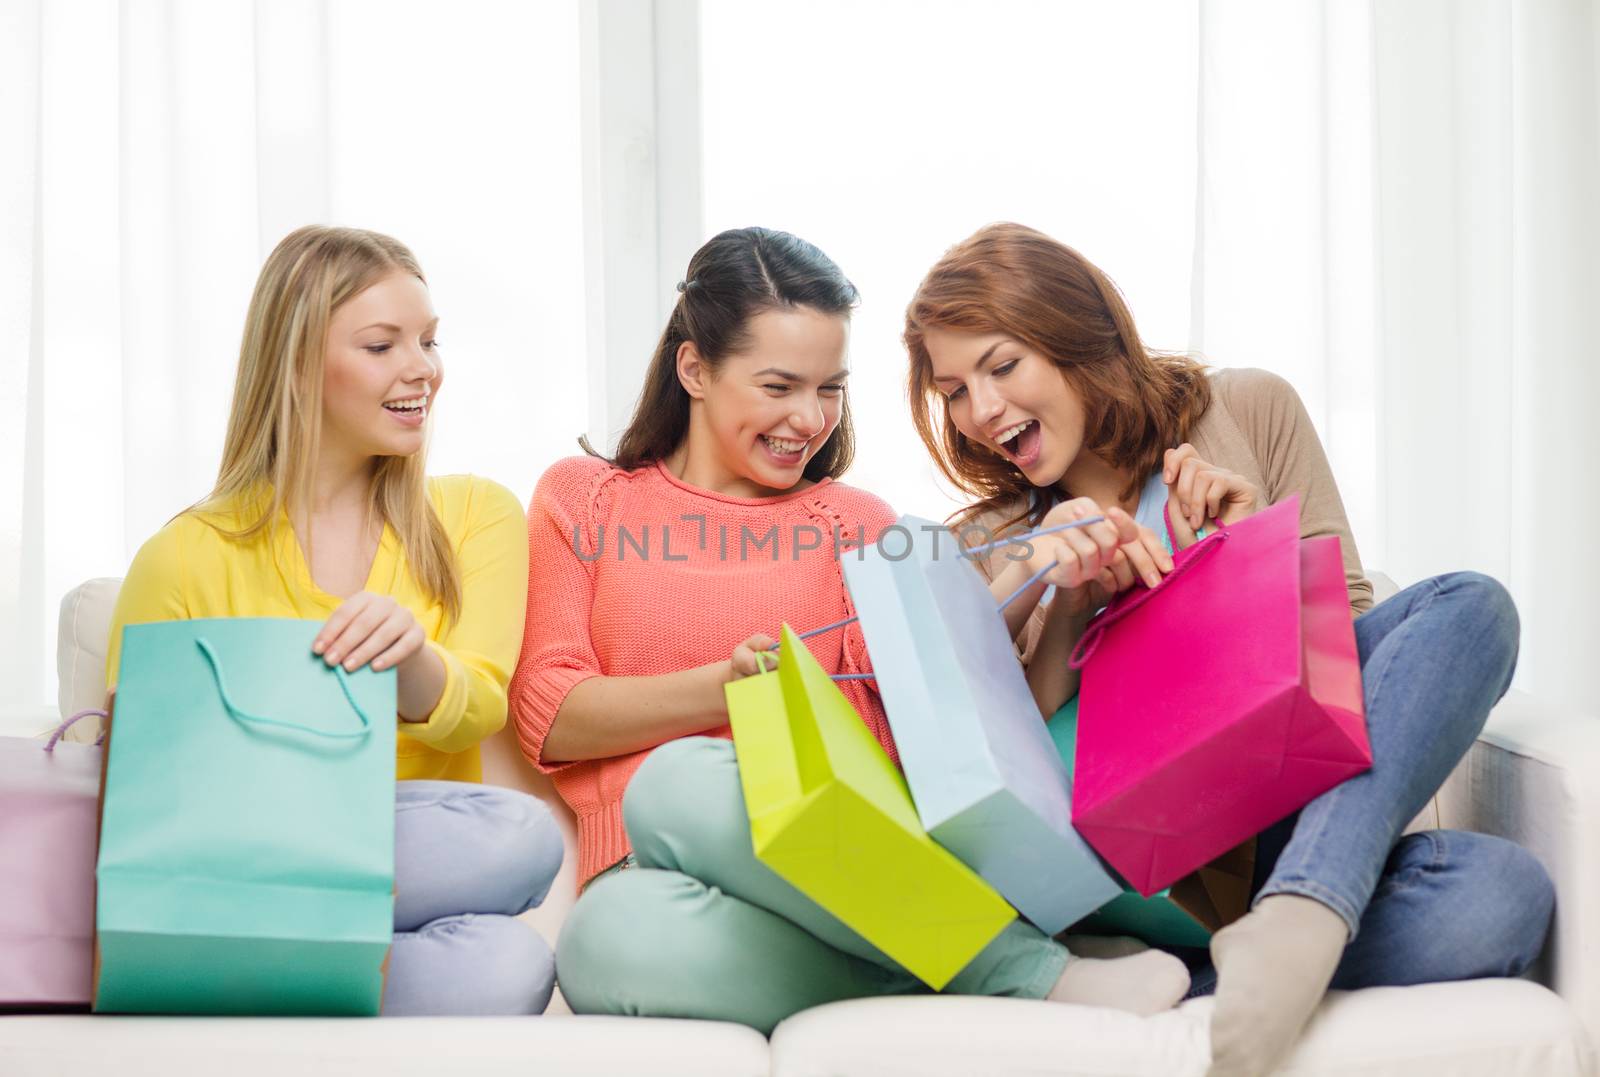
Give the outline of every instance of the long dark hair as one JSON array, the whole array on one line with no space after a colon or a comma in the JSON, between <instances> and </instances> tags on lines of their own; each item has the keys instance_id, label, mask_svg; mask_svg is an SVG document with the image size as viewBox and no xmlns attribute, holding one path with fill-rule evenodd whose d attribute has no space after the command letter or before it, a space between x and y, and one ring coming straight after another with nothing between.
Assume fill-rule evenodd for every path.
<instances>
[{"instance_id":1,"label":"long dark hair","mask_svg":"<svg viewBox=\"0 0 1600 1077\"><path fill-rule=\"evenodd\" d=\"M791 234L771 229L753 227L723 231L708 241L691 258L678 299L652 359L635 411L610 463L628 471L669 456L681 445L689 430L690 397L677 376L677 354L682 343L692 341L714 376L726 356L749 344L749 321L766 310L802 307L847 318L859 299L859 292L831 259L815 246ZM813 480L843 475L853 460L855 445L847 393L842 403L840 421L830 438L807 463L803 477ZM604 458L583 437L578 442L587 454Z\"/></svg>"}]
</instances>

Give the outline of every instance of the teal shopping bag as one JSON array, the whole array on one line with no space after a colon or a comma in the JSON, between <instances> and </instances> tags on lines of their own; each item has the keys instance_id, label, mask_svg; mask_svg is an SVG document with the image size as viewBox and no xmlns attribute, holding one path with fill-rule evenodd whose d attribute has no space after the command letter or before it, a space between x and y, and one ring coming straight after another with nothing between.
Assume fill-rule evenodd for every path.
<instances>
[{"instance_id":1,"label":"teal shopping bag","mask_svg":"<svg viewBox=\"0 0 1600 1077\"><path fill-rule=\"evenodd\" d=\"M281 619L204 619L128 626L125 630L111 736L108 741L97 879L95 1011L106 1012L237 1014L375 1015L379 1009L393 914L396 689L394 673L331 669L309 649L321 622Z\"/></svg>"},{"instance_id":2,"label":"teal shopping bag","mask_svg":"<svg viewBox=\"0 0 1600 1077\"><path fill-rule=\"evenodd\" d=\"M1113 873L1122 893L1077 924L1072 931L1098 935L1130 935L1156 946L1207 947L1213 932L1242 917L1248 909L1255 843L1252 839L1147 898ZM1048 732L1068 771L1076 769L1078 698L1072 698L1048 720Z\"/></svg>"}]
</instances>

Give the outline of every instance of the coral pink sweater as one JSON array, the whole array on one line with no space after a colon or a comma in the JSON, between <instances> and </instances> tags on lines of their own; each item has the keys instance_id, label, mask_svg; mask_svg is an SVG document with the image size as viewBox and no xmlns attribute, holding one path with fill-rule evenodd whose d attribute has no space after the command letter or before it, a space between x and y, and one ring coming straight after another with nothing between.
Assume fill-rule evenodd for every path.
<instances>
[{"instance_id":1,"label":"coral pink sweater","mask_svg":"<svg viewBox=\"0 0 1600 1077\"><path fill-rule=\"evenodd\" d=\"M896 518L887 503L867 493L826 479L802 491L760 499L726 496L687 485L658 464L627 472L594 458L574 457L553 464L537 484L528 513L530 573L526 623L521 656L509 690L509 707L524 754L551 778L578 818L580 885L630 851L620 811L624 789L647 753L549 765L542 760L543 745L562 703L573 687L591 676L649 676L677 672L727 658L738 644L756 632L776 636L783 622L802 632L855 615L834 550L872 541ZM871 671L858 625L807 640L821 666L834 673ZM872 681L844 681L839 686L892 757L897 758L883 708ZM709 735L731 736L725 725Z\"/></svg>"}]
</instances>

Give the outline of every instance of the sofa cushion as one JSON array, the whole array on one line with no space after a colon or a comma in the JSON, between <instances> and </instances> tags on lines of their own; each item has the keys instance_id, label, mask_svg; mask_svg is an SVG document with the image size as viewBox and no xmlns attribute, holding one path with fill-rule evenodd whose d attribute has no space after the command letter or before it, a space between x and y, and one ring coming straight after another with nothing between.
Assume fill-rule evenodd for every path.
<instances>
[{"instance_id":1,"label":"sofa cushion","mask_svg":"<svg viewBox=\"0 0 1600 1077\"><path fill-rule=\"evenodd\" d=\"M1208 1024L1214 1000L1196 999L1173 1011L1146 1019L1111 1010L1009 999L938 997L859 1000L817 1007L779 1024L771 1039L774 1077L930 1077L983 1073L1173 1077L1204 1074L1209 1058ZM1582 1077L1595 1071L1586 1035L1570 1006L1547 989L1523 980L1484 980L1330 993L1281 1075L1375 1077L1447 1074L1457 1077Z\"/></svg>"},{"instance_id":2,"label":"sofa cushion","mask_svg":"<svg viewBox=\"0 0 1600 1077\"><path fill-rule=\"evenodd\" d=\"M105 672L109 632L116 599L122 580L118 578L95 578L87 581L69 591L62 601L59 614L57 644L58 704L63 718L79 711L103 707L105 697ZM92 719L84 719L67 732L65 740L90 743L99 735L99 723Z\"/></svg>"},{"instance_id":3,"label":"sofa cushion","mask_svg":"<svg viewBox=\"0 0 1600 1077\"><path fill-rule=\"evenodd\" d=\"M385 1077L439 1077L464 1073L476 1077L595 1077L602 1074L649 1074L653 1077L765 1077L770 1072L767 1040L744 1026L712 1022L613 1017L308 1019L174 1018L86 1016L0 1016L0 1072L9 1077L57 1077L64 1074L114 1074L118 1077L171 1077L175 1074L225 1074L229 1077L315 1077L381 1074Z\"/></svg>"}]
</instances>

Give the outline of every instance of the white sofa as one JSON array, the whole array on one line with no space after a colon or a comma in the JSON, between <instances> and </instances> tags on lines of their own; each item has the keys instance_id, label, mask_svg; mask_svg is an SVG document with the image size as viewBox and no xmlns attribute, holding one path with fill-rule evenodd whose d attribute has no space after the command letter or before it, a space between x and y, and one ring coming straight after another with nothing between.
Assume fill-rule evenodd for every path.
<instances>
[{"instance_id":1,"label":"white sofa","mask_svg":"<svg viewBox=\"0 0 1600 1077\"><path fill-rule=\"evenodd\" d=\"M104 1074L132 1077L225 1073L231 1077L348 1075L515 1075L657 1074L822 1077L953 1074L1200 1075L1207 1065L1210 1000L1196 1000L1147 1020L1108 1010L1006 999L927 997L863 1000L818 1007L783 1022L769 1040L746 1027L710 1022L570 1015L559 996L541 1018L291 1019L146 1018L69 1015L0 1015L0 1075L11 1077ZM1417 1075L1565 1077L1597 1073L1590 1036L1600 1037L1600 720L1551 707L1515 692L1495 711L1488 728L1435 802L1438 823L1507 836L1537 853L1555 879L1560 898L1551 943L1535 977L1331 994L1282 1073L1297 1075ZM93 580L74 590L63 602L58 655L62 715L99 703L109 613L119 580ZM486 780L532 792L553 805L567 832L569 858L548 902L525 918L552 943L575 897L572 819L549 785L521 759L509 733L486 744Z\"/></svg>"}]
</instances>

